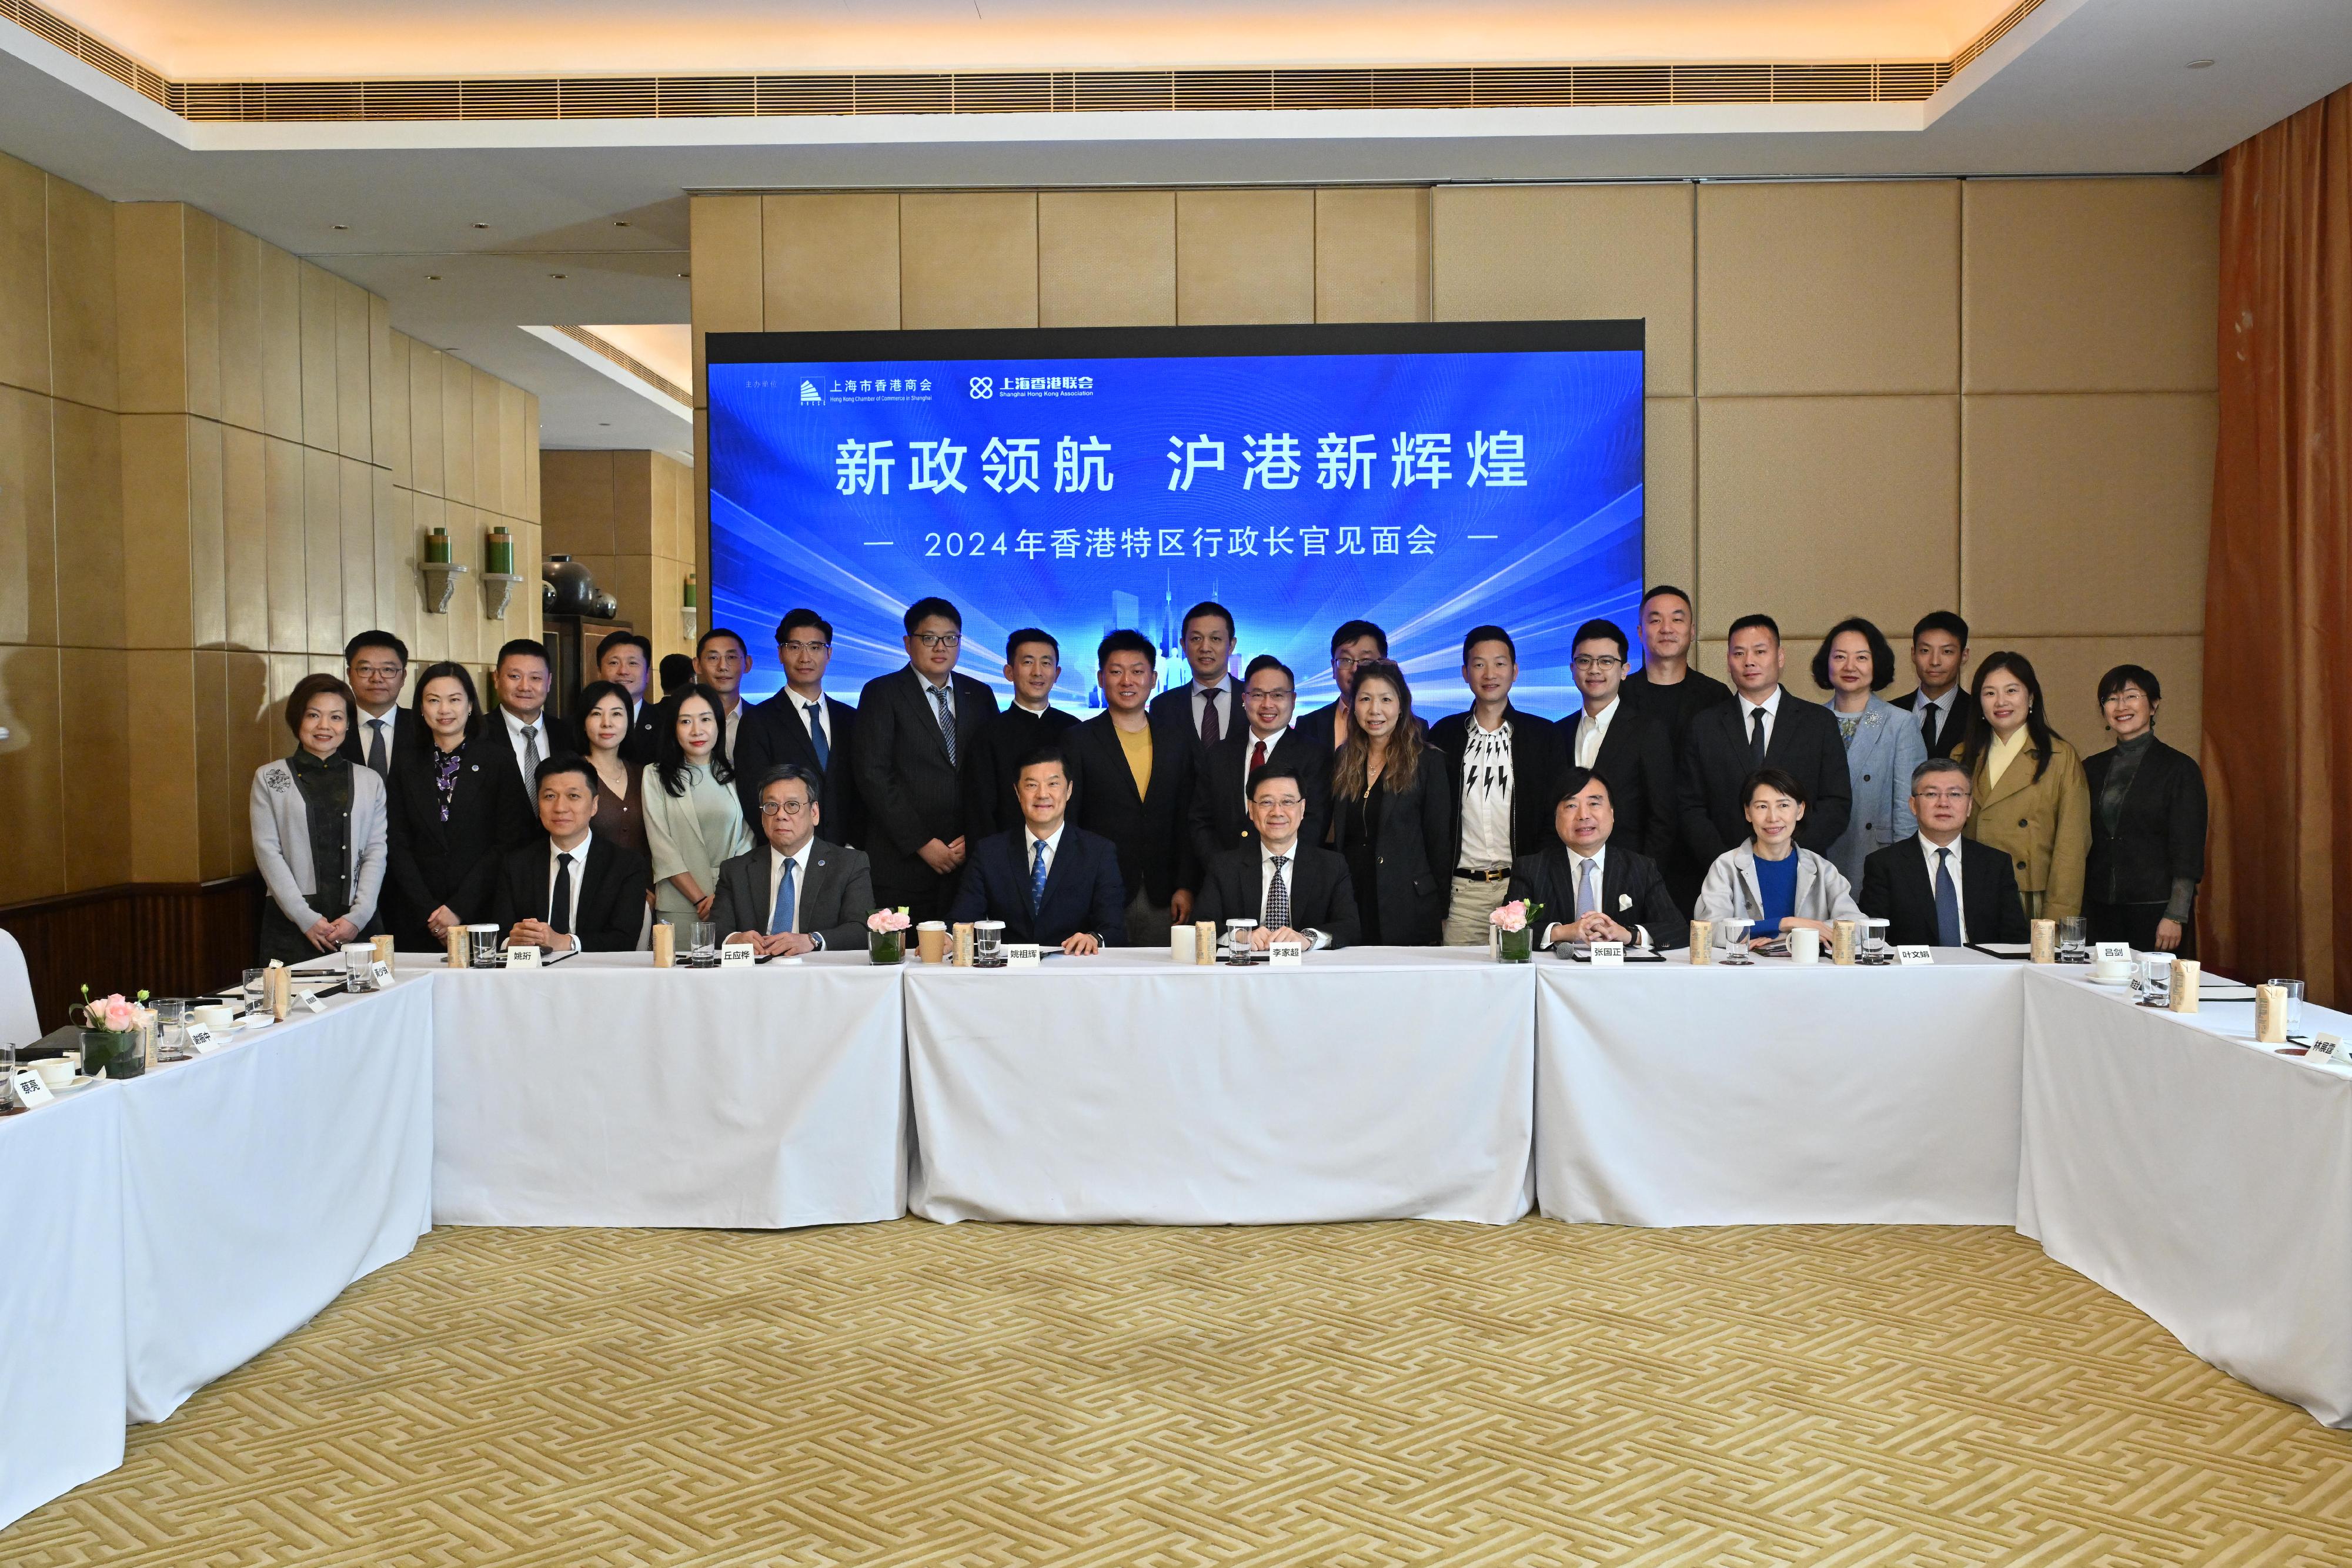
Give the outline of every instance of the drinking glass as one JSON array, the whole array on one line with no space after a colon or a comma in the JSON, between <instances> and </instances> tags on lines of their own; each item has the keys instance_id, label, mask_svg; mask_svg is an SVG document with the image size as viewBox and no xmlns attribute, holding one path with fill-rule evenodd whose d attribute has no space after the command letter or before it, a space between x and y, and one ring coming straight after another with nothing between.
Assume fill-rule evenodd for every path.
<instances>
[{"instance_id":1,"label":"drinking glass","mask_svg":"<svg viewBox=\"0 0 2352 1568\"><path fill-rule=\"evenodd\" d=\"M2292 1038L2301 1030L2305 985L2302 980L2290 978L2271 978L2265 984L2284 988L2287 994L2285 1032Z\"/></svg>"},{"instance_id":2,"label":"drinking glass","mask_svg":"<svg viewBox=\"0 0 2352 1568\"><path fill-rule=\"evenodd\" d=\"M1872 962L1882 962L1886 956L1886 934L1892 923L1888 917L1865 917L1863 955Z\"/></svg>"},{"instance_id":3,"label":"drinking glass","mask_svg":"<svg viewBox=\"0 0 2352 1568\"><path fill-rule=\"evenodd\" d=\"M17 1101L14 1080L17 1067L16 1046L12 1043L0 1043L0 1115L15 1114L25 1108Z\"/></svg>"},{"instance_id":4,"label":"drinking glass","mask_svg":"<svg viewBox=\"0 0 2352 1568\"><path fill-rule=\"evenodd\" d=\"M2138 954L2138 970L2141 993L2149 1001L2163 1001L2168 999L2172 955L2158 952Z\"/></svg>"},{"instance_id":5,"label":"drinking glass","mask_svg":"<svg viewBox=\"0 0 2352 1568\"><path fill-rule=\"evenodd\" d=\"M496 924L477 924L467 927L469 953L469 967L479 968L501 967L504 961L500 947L501 929Z\"/></svg>"},{"instance_id":6,"label":"drinking glass","mask_svg":"<svg viewBox=\"0 0 2352 1568\"><path fill-rule=\"evenodd\" d=\"M2062 960L2072 962L2083 960L2087 954L2086 924L2084 916L2061 916L2058 921L2059 954Z\"/></svg>"},{"instance_id":7,"label":"drinking glass","mask_svg":"<svg viewBox=\"0 0 2352 1568\"><path fill-rule=\"evenodd\" d=\"M155 1004L158 1033L157 1058L158 1061L175 1061L186 1060L194 1054L186 1042L186 1027L191 1004L184 999L159 999Z\"/></svg>"},{"instance_id":8,"label":"drinking glass","mask_svg":"<svg viewBox=\"0 0 2352 1568\"><path fill-rule=\"evenodd\" d=\"M1717 934L1722 939L1727 951L1723 963L1737 966L1752 964L1754 960L1747 946L1748 935L1754 922L1747 919L1729 919L1717 923Z\"/></svg>"},{"instance_id":9,"label":"drinking glass","mask_svg":"<svg viewBox=\"0 0 2352 1568\"><path fill-rule=\"evenodd\" d=\"M992 967L1003 962L1002 948L1004 923L997 920L981 920L974 923L974 962L976 967Z\"/></svg>"},{"instance_id":10,"label":"drinking glass","mask_svg":"<svg viewBox=\"0 0 2352 1568\"><path fill-rule=\"evenodd\" d=\"M708 921L696 921L691 925L692 953L698 958L707 958L715 955L718 945L718 931L715 924Z\"/></svg>"},{"instance_id":11,"label":"drinking glass","mask_svg":"<svg viewBox=\"0 0 2352 1568\"><path fill-rule=\"evenodd\" d=\"M242 991L247 1013L267 1009L267 968L257 967L245 969L242 976Z\"/></svg>"},{"instance_id":12,"label":"drinking glass","mask_svg":"<svg viewBox=\"0 0 2352 1568\"><path fill-rule=\"evenodd\" d=\"M347 990L356 994L372 988L371 967L375 956L373 943L344 944L341 955L344 962Z\"/></svg>"}]
</instances>

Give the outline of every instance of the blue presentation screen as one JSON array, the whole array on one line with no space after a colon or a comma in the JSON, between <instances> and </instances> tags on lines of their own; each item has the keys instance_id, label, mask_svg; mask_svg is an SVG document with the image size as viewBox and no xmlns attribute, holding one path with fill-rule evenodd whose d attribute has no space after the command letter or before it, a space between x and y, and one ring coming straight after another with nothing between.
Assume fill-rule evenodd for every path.
<instances>
[{"instance_id":1,"label":"blue presentation screen","mask_svg":"<svg viewBox=\"0 0 2352 1568\"><path fill-rule=\"evenodd\" d=\"M711 335L709 342L712 621L743 633L756 663L745 691L762 697L781 686L772 632L788 608L812 606L836 628L828 688L849 699L863 681L904 664L902 612L915 598L941 594L963 613L961 670L1005 693L1003 640L1016 627L1043 626L1063 648L1062 706L1096 706L1095 644L1108 630L1133 627L1160 646L1162 688L1188 679L1177 619L1196 600L1219 600L1237 620L1236 673L1257 653L1277 653L1299 676L1299 712L1332 696L1328 639L1339 622L1361 616L1382 625L1428 716L1468 706L1459 676L1461 635L1481 622L1505 625L1519 646L1521 706L1556 715L1573 702L1570 639L1581 621L1605 615L1633 631L1643 564L1643 324L1602 321L1501 324Z\"/></svg>"}]
</instances>

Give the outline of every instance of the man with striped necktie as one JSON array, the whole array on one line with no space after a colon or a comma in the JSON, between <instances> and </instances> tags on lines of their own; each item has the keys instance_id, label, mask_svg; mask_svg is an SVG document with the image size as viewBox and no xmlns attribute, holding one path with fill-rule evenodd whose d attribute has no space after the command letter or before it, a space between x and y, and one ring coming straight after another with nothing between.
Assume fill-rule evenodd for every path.
<instances>
[{"instance_id":1,"label":"man with striped necktie","mask_svg":"<svg viewBox=\"0 0 2352 1568\"><path fill-rule=\"evenodd\" d=\"M1341 854L1301 841L1300 830L1308 805L1298 769L1286 762L1261 767L1250 779L1250 812L1255 833L1250 846L1225 851L1211 860L1194 909L1196 919L1222 924L1228 919L1255 919L1255 945L1262 949L1275 940L1299 941L1310 951L1347 946L1360 939L1360 917L1347 862Z\"/></svg>"}]
</instances>

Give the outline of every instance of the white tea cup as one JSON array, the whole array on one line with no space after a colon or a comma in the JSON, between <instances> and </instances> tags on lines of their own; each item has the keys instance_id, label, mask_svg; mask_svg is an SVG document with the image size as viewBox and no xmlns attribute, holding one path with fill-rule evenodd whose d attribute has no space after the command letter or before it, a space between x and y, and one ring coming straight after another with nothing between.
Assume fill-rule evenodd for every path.
<instances>
[{"instance_id":1,"label":"white tea cup","mask_svg":"<svg viewBox=\"0 0 2352 1568\"><path fill-rule=\"evenodd\" d=\"M1818 964L1821 952L1821 933L1811 928L1796 927L1789 933L1790 957L1795 963L1801 965Z\"/></svg>"},{"instance_id":2,"label":"white tea cup","mask_svg":"<svg viewBox=\"0 0 2352 1568\"><path fill-rule=\"evenodd\" d=\"M73 1082L77 1069L76 1060L71 1056L41 1059L29 1064L38 1074L45 1085L53 1092L66 1088Z\"/></svg>"}]
</instances>

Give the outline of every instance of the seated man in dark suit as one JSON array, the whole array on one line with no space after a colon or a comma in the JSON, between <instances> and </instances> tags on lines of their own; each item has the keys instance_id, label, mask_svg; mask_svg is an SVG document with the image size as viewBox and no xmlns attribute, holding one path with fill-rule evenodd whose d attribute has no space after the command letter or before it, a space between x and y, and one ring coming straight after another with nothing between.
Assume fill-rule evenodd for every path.
<instances>
[{"instance_id":1,"label":"seated man in dark suit","mask_svg":"<svg viewBox=\"0 0 2352 1568\"><path fill-rule=\"evenodd\" d=\"M493 921L509 928L509 945L534 946L547 952L623 952L635 949L645 925L651 867L643 856L628 847L591 834L591 822L599 803L590 763L568 753L544 760L536 769L537 813L545 836L509 853L500 866L492 897Z\"/></svg>"},{"instance_id":2,"label":"seated man in dark suit","mask_svg":"<svg viewBox=\"0 0 2352 1568\"><path fill-rule=\"evenodd\" d=\"M1643 854L1610 843L1616 818L1607 781L1589 768L1570 768L1563 778L1553 824L1559 841L1516 862L1506 902L1533 898L1544 906L1545 945L1564 941L1622 941L1662 950L1686 944L1688 921L1672 898L1654 862Z\"/></svg>"},{"instance_id":3,"label":"seated man in dark suit","mask_svg":"<svg viewBox=\"0 0 2352 1568\"><path fill-rule=\"evenodd\" d=\"M1217 854L1255 844L1255 831L1245 786L1258 768L1277 765L1296 769L1307 801L1305 823L1297 826L1297 837L1307 845L1321 845L1329 797L1328 776L1332 757L1290 727L1296 702L1296 680L1291 669L1272 654L1260 654L1250 661L1241 693L1244 722L1204 753L1188 818L1196 862L1204 866Z\"/></svg>"},{"instance_id":4,"label":"seated man in dark suit","mask_svg":"<svg viewBox=\"0 0 2352 1568\"><path fill-rule=\"evenodd\" d=\"M948 918L955 924L987 918L1004 921L1006 941L1060 946L1067 954L1081 955L1126 945L1126 898L1115 844L1066 822L1071 784L1070 763L1059 749L1043 747L1023 764L1016 778L1016 791L1024 824L977 841Z\"/></svg>"},{"instance_id":5,"label":"seated man in dark suit","mask_svg":"<svg viewBox=\"0 0 2352 1568\"><path fill-rule=\"evenodd\" d=\"M1931 757L1913 769L1910 800L1918 826L1916 835L1883 847L1865 858L1857 902L1865 915L1890 920L1888 939L1892 944L1956 946L1970 942L2023 943L2030 930L2009 857L2004 852L1961 837L1971 809L1972 783L1969 772L1956 759Z\"/></svg>"},{"instance_id":6,"label":"seated man in dark suit","mask_svg":"<svg viewBox=\"0 0 2352 1568\"><path fill-rule=\"evenodd\" d=\"M1795 841L1800 847L1822 853L1844 832L1852 812L1852 780L1839 723L1825 706L1799 698L1780 685L1786 656L1777 623L1768 615L1749 614L1731 623L1726 661L1735 691L1734 700L1705 707L1691 718L1678 787L1681 827L1687 850L1702 869L1750 838L1745 810L1749 776L1768 767L1785 772L1801 786L1809 806Z\"/></svg>"},{"instance_id":7,"label":"seated man in dark suit","mask_svg":"<svg viewBox=\"0 0 2352 1568\"><path fill-rule=\"evenodd\" d=\"M1250 779L1250 811L1256 841L1247 847L1223 851L1210 861L1194 910L1197 919L1222 925L1227 919L1251 918L1259 922L1252 941L1261 949L1275 940L1301 941L1310 951L1348 946L1359 939L1360 920L1347 862L1339 853L1301 841L1301 828L1310 810L1301 770L1289 763L1273 763L1257 769Z\"/></svg>"},{"instance_id":8,"label":"seated man in dark suit","mask_svg":"<svg viewBox=\"0 0 2352 1568\"><path fill-rule=\"evenodd\" d=\"M730 942L750 942L762 956L795 956L813 951L863 948L866 917L876 909L867 859L862 852L825 841L816 835L822 817L823 779L812 768L786 762L770 768L759 789L759 821L766 842L722 863L709 919Z\"/></svg>"}]
</instances>

